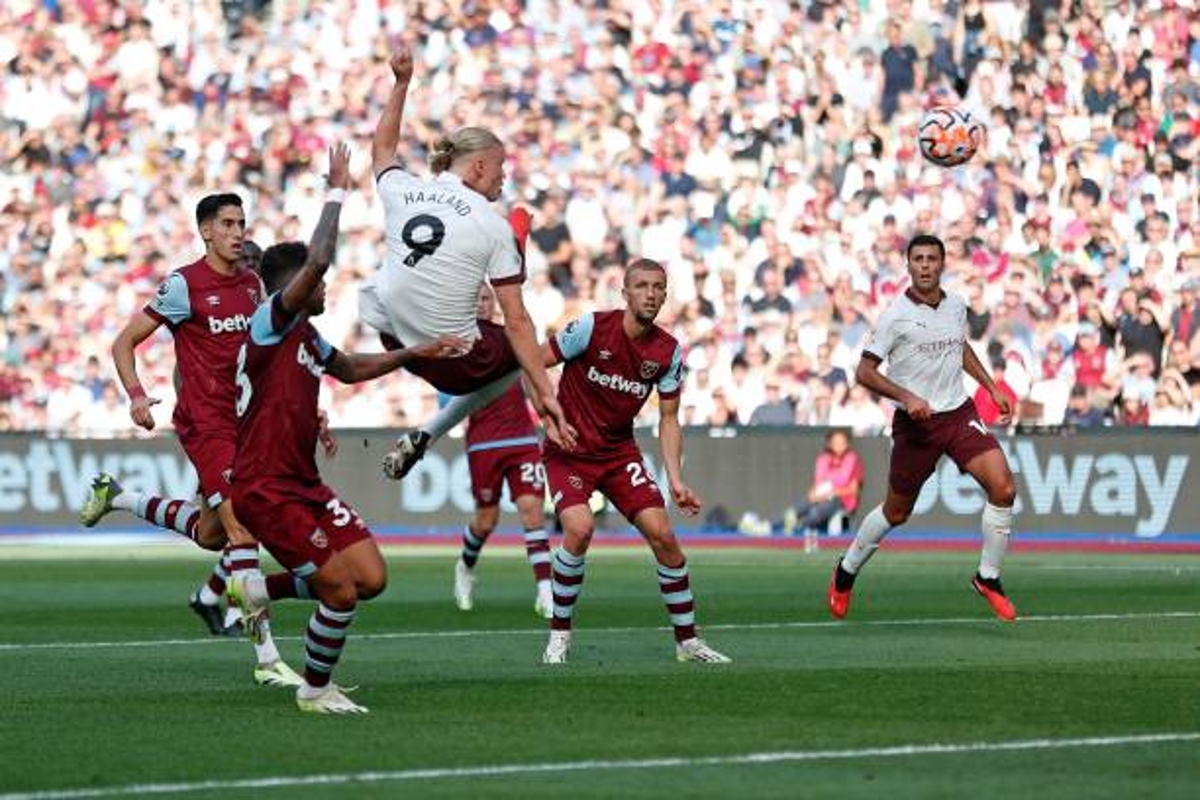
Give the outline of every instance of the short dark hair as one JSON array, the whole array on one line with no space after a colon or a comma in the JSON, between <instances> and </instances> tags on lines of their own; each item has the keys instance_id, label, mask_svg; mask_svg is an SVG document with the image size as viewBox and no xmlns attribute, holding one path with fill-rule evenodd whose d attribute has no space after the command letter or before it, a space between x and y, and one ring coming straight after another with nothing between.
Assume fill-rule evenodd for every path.
<instances>
[{"instance_id":1,"label":"short dark hair","mask_svg":"<svg viewBox=\"0 0 1200 800\"><path fill-rule=\"evenodd\" d=\"M205 196L198 203L196 207L196 221L198 226L215 218L222 207L230 206L243 207L242 199L235 193L219 193Z\"/></svg>"},{"instance_id":2,"label":"short dark hair","mask_svg":"<svg viewBox=\"0 0 1200 800\"><path fill-rule=\"evenodd\" d=\"M658 262L650 258L639 257L629 262L625 269L623 285L628 286L630 275L634 272L644 270L653 270L660 271L666 274L665 268Z\"/></svg>"},{"instance_id":3,"label":"short dark hair","mask_svg":"<svg viewBox=\"0 0 1200 800\"><path fill-rule=\"evenodd\" d=\"M919 246L936 246L944 260L946 253L946 249L944 244L941 239L934 235L930 234L918 234L911 239L908 244L906 250L906 258L910 259L912 251Z\"/></svg>"},{"instance_id":4,"label":"short dark hair","mask_svg":"<svg viewBox=\"0 0 1200 800\"><path fill-rule=\"evenodd\" d=\"M825 446L829 447L834 437L839 436L843 436L849 445L853 438L851 429L840 427L836 427L828 430L825 435L824 440Z\"/></svg>"},{"instance_id":5,"label":"short dark hair","mask_svg":"<svg viewBox=\"0 0 1200 800\"><path fill-rule=\"evenodd\" d=\"M242 258L250 270L256 273L260 273L263 250L257 243L247 238L243 243Z\"/></svg>"},{"instance_id":6,"label":"short dark hair","mask_svg":"<svg viewBox=\"0 0 1200 800\"><path fill-rule=\"evenodd\" d=\"M276 244L266 249L262 255L259 272L269 295L282 289L296 272L302 268L308 256L308 246L302 242L295 241Z\"/></svg>"}]
</instances>

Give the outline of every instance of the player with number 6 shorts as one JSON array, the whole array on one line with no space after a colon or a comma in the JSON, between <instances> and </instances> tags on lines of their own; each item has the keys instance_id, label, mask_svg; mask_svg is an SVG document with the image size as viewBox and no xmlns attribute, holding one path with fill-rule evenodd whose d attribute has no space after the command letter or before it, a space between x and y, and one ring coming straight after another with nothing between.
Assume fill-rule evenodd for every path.
<instances>
[{"instance_id":1,"label":"player with number 6 shorts","mask_svg":"<svg viewBox=\"0 0 1200 800\"><path fill-rule=\"evenodd\" d=\"M890 530L908 520L924 482L932 475L942 454L948 455L962 471L974 477L987 495L981 522L983 542L979 567L970 584L1001 621L1015 621L1017 614L1000 581L1000 569L1011 533L1015 489L1012 473L1000 445L980 419L974 403L963 388L963 372L985 388L1000 411L999 424L1007 424L1012 415L1011 401L994 383L967 341L966 305L960 297L942 291L940 282L945 266L945 245L935 236L924 234L914 237L906 247L911 286L883 312L863 351L855 376L861 385L893 401L897 407L893 422L893 442L886 500L865 516L850 547L837 562L826 596L831 615L840 619L848 613L853 586L858 575ZM887 375L878 368L887 361Z\"/></svg>"},{"instance_id":2,"label":"player with number 6 shorts","mask_svg":"<svg viewBox=\"0 0 1200 800\"><path fill-rule=\"evenodd\" d=\"M330 152L329 194L309 246L296 242L277 244L263 252L262 276L270 298L255 311L237 358L237 450L233 470L232 499L239 515L255 530L261 542L289 572L269 576L238 574L229 586L230 597L241 606L253 636L257 619L270 600L296 598L318 600L305 635L306 667L296 697L300 710L321 713L365 713L367 709L351 700L331 679L359 603L380 594L386 585L386 565L370 532L357 512L320 479L315 458L319 430L317 402L322 378L327 373L345 384L380 377L419 357L436 358L459 353L462 343L448 337L416 348L379 354L343 354L327 343L309 320L325 311L324 274L333 260L342 201L349 183L349 152L343 145Z\"/></svg>"},{"instance_id":3,"label":"player with number 6 shorts","mask_svg":"<svg viewBox=\"0 0 1200 800\"><path fill-rule=\"evenodd\" d=\"M641 257L626 266L622 293L627 305L623 310L590 313L571 322L542 348L546 365L565 364L557 393L568 421L579 433L579 447L571 453L553 442L546 442L544 457L551 494L563 527L563 542L552 558L553 613L549 640L542 658L546 664L565 663L570 649L574 614L584 579L585 558L595 527L589 500L594 490L604 494L642 535L655 555L659 588L673 628L677 659L722 664L730 659L708 646L696 633L694 602L686 559L670 523L661 489L647 468L633 435L633 421L654 390L659 396L659 436L672 499L683 514L694 517L700 510L700 500L681 478L682 432L678 418L683 365L682 348L674 338L654 322L666 298L666 274L661 264Z\"/></svg>"}]
</instances>

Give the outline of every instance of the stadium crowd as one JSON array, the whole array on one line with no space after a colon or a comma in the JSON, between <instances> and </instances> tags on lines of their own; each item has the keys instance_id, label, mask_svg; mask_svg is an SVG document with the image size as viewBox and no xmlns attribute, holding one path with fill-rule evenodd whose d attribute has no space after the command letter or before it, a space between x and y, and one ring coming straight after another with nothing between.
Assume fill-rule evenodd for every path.
<instances>
[{"instance_id":1,"label":"stadium crowd","mask_svg":"<svg viewBox=\"0 0 1200 800\"><path fill-rule=\"evenodd\" d=\"M348 350L378 348L357 319L357 287L381 261L382 217L368 166L372 126L390 86L389 41L404 40L419 54L401 150L406 162L422 170L426 146L438 132L465 124L489 124L508 142L511 159L504 201L534 210L526 301L542 336L579 312L620 304L621 266L631 253L668 264L671 300L659 319L689 346L682 419L696 425L840 425L861 434L886 428L891 410L852 380L858 352L875 317L906 284L903 246L917 230L939 234L949 248L948 288L969 297L971 342L1018 402L1021 422L1037 424L1195 425L1200 418L1200 228L1196 158L1200 133L1200 15L1172 1L802 0L429 0L423 3L217 0L5 0L0 12L0 428L103 436L133 432L107 350L117 331L167 274L202 252L193 216L196 199L211 191L238 191L245 199L251 236L259 245L308 237L321 206L325 149L340 140L352 144L358 189L347 200L322 333ZM334 426L408 426L434 412L437 398L422 380L401 374L356 387L329 387L325 404ZM966 166L948 171L926 164L916 150L915 127L926 106L960 102L987 122L987 146ZM171 349L161 342L140 350L147 390L172 407Z\"/></svg>"}]
</instances>

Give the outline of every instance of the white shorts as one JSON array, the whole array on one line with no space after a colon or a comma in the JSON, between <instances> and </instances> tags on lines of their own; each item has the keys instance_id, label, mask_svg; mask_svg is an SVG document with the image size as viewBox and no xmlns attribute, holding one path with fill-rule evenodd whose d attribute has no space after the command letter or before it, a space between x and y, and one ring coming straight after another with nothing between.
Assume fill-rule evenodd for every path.
<instances>
[{"instance_id":1,"label":"white shorts","mask_svg":"<svg viewBox=\"0 0 1200 800\"><path fill-rule=\"evenodd\" d=\"M395 339L399 339L393 328L386 312L385 307L379 297L378 291L373 278L364 282L359 289L359 314L363 323L381 333L387 334Z\"/></svg>"}]
</instances>

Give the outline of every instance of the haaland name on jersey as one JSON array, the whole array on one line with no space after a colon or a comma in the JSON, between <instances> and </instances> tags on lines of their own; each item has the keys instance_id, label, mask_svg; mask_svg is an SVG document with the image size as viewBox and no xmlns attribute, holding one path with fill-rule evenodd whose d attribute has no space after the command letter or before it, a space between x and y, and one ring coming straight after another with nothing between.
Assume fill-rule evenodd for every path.
<instances>
[{"instance_id":1,"label":"haaland name on jersey","mask_svg":"<svg viewBox=\"0 0 1200 800\"><path fill-rule=\"evenodd\" d=\"M401 194L402 201L407 204L437 204L449 206L456 214L464 217L472 213L472 209L468 203L457 195L447 192L427 192L418 190L416 191L408 191Z\"/></svg>"}]
</instances>

